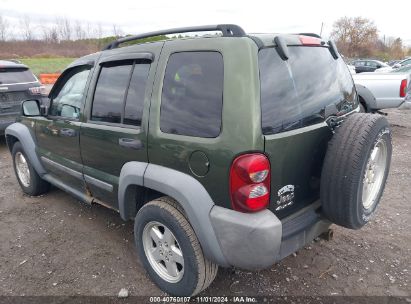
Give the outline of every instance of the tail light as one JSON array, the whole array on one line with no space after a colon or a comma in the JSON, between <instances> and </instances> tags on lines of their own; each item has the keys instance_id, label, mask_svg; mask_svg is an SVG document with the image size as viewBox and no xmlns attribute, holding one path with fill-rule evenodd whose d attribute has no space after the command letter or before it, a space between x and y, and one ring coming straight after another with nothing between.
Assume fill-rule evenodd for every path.
<instances>
[{"instance_id":1,"label":"tail light","mask_svg":"<svg viewBox=\"0 0 411 304\"><path fill-rule=\"evenodd\" d=\"M38 86L36 87L32 87L28 89L29 91L32 95L48 95L46 94L46 90L45 86Z\"/></svg>"},{"instance_id":2,"label":"tail light","mask_svg":"<svg viewBox=\"0 0 411 304\"><path fill-rule=\"evenodd\" d=\"M300 35L302 36L299 36L300 41L302 45L321 45L321 39L316 37L308 36Z\"/></svg>"},{"instance_id":3,"label":"tail light","mask_svg":"<svg viewBox=\"0 0 411 304\"><path fill-rule=\"evenodd\" d=\"M270 164L268 159L265 155L258 153L242 155L236 158L233 163L230 170L230 195L233 209L242 212L256 212L265 208L269 205L270 193Z\"/></svg>"},{"instance_id":4,"label":"tail light","mask_svg":"<svg viewBox=\"0 0 411 304\"><path fill-rule=\"evenodd\" d=\"M407 80L405 79L404 78L401 82L400 89L400 97L405 97L406 95L407 84Z\"/></svg>"}]
</instances>

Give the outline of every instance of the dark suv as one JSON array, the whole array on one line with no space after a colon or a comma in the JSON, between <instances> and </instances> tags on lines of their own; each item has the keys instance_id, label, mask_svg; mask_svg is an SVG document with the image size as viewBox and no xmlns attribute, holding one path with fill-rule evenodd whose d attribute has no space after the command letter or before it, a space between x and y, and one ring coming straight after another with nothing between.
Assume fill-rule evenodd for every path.
<instances>
[{"instance_id":1,"label":"dark suv","mask_svg":"<svg viewBox=\"0 0 411 304\"><path fill-rule=\"evenodd\" d=\"M123 220L134 220L136 246L141 260L153 281L163 290L174 295L195 295L207 287L215 278L218 266L251 269L265 268L294 252L319 235L327 232L332 223L357 230L369 221L381 197L389 169L391 156L391 133L386 119L381 115L359 114L358 97L349 71L333 43L313 34L280 35L276 34L248 35L237 25L216 25L168 30L124 38L113 42L102 51L76 60L64 71L51 91L49 111L42 112L36 100L24 101L20 120L6 129L6 139L12 155L17 178L24 192L30 195L46 193L51 183L87 203L99 203L118 210ZM119 44L152 36L201 31L219 31L223 34L137 44L120 48Z\"/></svg>"},{"instance_id":2,"label":"dark suv","mask_svg":"<svg viewBox=\"0 0 411 304\"><path fill-rule=\"evenodd\" d=\"M7 126L15 122L16 118L20 113L21 103L24 99L37 98L45 96L45 89L29 69L28 67L15 60L0 60L0 134L4 134L4 131Z\"/></svg>"}]
</instances>

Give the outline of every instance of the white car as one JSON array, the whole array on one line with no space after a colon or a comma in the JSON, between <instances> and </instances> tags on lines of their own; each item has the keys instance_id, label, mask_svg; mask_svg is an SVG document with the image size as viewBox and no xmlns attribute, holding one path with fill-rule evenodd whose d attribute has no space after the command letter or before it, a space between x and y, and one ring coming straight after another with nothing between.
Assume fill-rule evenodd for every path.
<instances>
[{"instance_id":1,"label":"white car","mask_svg":"<svg viewBox=\"0 0 411 304\"><path fill-rule=\"evenodd\" d=\"M390 108L402 108L407 92L407 88L410 83L410 73L379 73L371 72L369 73L363 73L352 75L360 100L362 111L370 112L374 112L378 110Z\"/></svg>"}]
</instances>

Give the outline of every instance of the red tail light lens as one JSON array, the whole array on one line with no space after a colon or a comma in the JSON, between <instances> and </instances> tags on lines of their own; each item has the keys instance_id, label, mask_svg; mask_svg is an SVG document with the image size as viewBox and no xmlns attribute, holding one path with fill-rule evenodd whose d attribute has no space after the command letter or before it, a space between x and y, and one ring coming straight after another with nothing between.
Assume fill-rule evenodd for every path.
<instances>
[{"instance_id":1,"label":"red tail light lens","mask_svg":"<svg viewBox=\"0 0 411 304\"><path fill-rule=\"evenodd\" d=\"M305 36L301 35L302 36L299 36L300 41L302 45L321 45L321 39L314 37L309 36Z\"/></svg>"},{"instance_id":2,"label":"red tail light lens","mask_svg":"<svg viewBox=\"0 0 411 304\"><path fill-rule=\"evenodd\" d=\"M401 82L400 89L400 97L405 97L406 95L407 84L407 80L405 79L404 78Z\"/></svg>"},{"instance_id":3,"label":"red tail light lens","mask_svg":"<svg viewBox=\"0 0 411 304\"><path fill-rule=\"evenodd\" d=\"M230 170L230 192L233 209L242 212L255 212L264 209L269 205L270 191L270 164L268 159L265 155L258 153L242 155L236 158L233 163Z\"/></svg>"}]
</instances>

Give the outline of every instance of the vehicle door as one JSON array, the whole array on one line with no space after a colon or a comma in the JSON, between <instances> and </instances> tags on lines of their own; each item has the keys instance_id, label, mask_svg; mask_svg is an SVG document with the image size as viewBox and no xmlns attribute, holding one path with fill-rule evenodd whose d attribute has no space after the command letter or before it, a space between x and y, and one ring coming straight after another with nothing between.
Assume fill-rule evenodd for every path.
<instances>
[{"instance_id":1,"label":"vehicle door","mask_svg":"<svg viewBox=\"0 0 411 304\"><path fill-rule=\"evenodd\" d=\"M355 67L356 73L359 73L367 71L364 69L366 69L365 66L365 61L358 61L356 62L355 63Z\"/></svg>"},{"instance_id":2,"label":"vehicle door","mask_svg":"<svg viewBox=\"0 0 411 304\"><path fill-rule=\"evenodd\" d=\"M46 170L52 175L57 178L67 186L72 187L78 190L84 189L84 184L82 174L82 163L79 143L80 117L84 104L89 80L91 75L92 65L79 65L71 68L65 71L58 80L50 94L50 105L47 117L39 118L36 124L36 131L38 144L37 151Z\"/></svg>"},{"instance_id":3,"label":"vehicle door","mask_svg":"<svg viewBox=\"0 0 411 304\"><path fill-rule=\"evenodd\" d=\"M120 173L124 164L131 161L147 162L147 145L148 111L150 102L151 90L160 49L157 43L157 47L147 46L140 51L129 53L121 53L113 54L112 50L102 54L95 77L93 80L94 92L90 97L87 108L87 112L84 123L81 128L80 142L84 167L84 177L88 188L94 197L113 208L118 209L118 202L117 193Z\"/></svg>"},{"instance_id":4,"label":"vehicle door","mask_svg":"<svg viewBox=\"0 0 411 304\"><path fill-rule=\"evenodd\" d=\"M378 64L376 62L372 61L367 61L366 64L366 71L369 72L373 72L378 68Z\"/></svg>"}]
</instances>

